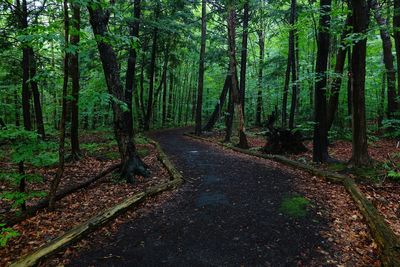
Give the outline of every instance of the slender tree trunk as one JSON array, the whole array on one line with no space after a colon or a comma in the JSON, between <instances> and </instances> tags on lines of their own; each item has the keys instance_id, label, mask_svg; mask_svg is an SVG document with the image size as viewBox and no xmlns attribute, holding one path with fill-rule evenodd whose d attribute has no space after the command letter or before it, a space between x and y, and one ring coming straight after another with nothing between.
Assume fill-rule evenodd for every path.
<instances>
[{"instance_id":1,"label":"slender tree trunk","mask_svg":"<svg viewBox=\"0 0 400 267\"><path fill-rule=\"evenodd\" d=\"M352 58L352 71L353 69L352 78L353 85L352 104L352 130L353 134L352 151L352 156L351 163L357 167L367 165L369 165L371 161L368 152L366 129L365 98L366 53L367 38L366 33L369 21L368 14L368 6L365 0L352 0L353 22L353 32L364 37L354 44Z\"/></svg>"},{"instance_id":2,"label":"slender tree trunk","mask_svg":"<svg viewBox=\"0 0 400 267\"><path fill-rule=\"evenodd\" d=\"M375 0L369 0L369 6L374 12L374 16L376 21L380 28L380 34L382 41L384 63L387 74L387 86L388 108L387 112L388 118L392 118L394 113L397 111L396 92L396 81L394 65L394 58L392 52L392 46L391 39L390 35L388 31L388 24L385 18L381 14L379 6Z\"/></svg>"},{"instance_id":3,"label":"slender tree trunk","mask_svg":"<svg viewBox=\"0 0 400 267\"><path fill-rule=\"evenodd\" d=\"M29 71L30 83L32 91L34 103L35 116L37 127L37 133L42 137L40 138L45 139L45 132L43 120L43 116L40 98L40 95L37 81L33 79L36 75L36 61L34 51L32 47L30 47L29 50Z\"/></svg>"},{"instance_id":4,"label":"slender tree trunk","mask_svg":"<svg viewBox=\"0 0 400 267\"><path fill-rule=\"evenodd\" d=\"M228 40L229 52L230 72L232 76L232 83L231 87L232 91L232 98L234 106L234 110L232 114L234 118L233 123L237 124L236 128L237 126L239 141L238 146L241 148L248 148L247 137L246 139L242 104L240 100L240 94L238 86L237 75L236 47L235 36L236 38L236 14L235 5L230 0L227 6L228 14L228 21L227 19L228 27Z\"/></svg>"},{"instance_id":5,"label":"slender tree trunk","mask_svg":"<svg viewBox=\"0 0 400 267\"><path fill-rule=\"evenodd\" d=\"M232 80L231 75L230 76L229 72L225 79L224 85L222 90L218 101L210 118L207 123L203 128L203 131L211 131L221 115L222 108L224 105L225 100L230 89Z\"/></svg>"},{"instance_id":6,"label":"slender tree trunk","mask_svg":"<svg viewBox=\"0 0 400 267\"><path fill-rule=\"evenodd\" d=\"M329 99L327 113L328 111L327 118L327 127L328 131L329 131L333 123L334 118L336 113L337 113L339 100L339 95L341 86L346 56L347 49L345 46L345 39L350 32L351 21L351 17L352 16L348 15L341 37L340 44L337 54L336 59L336 63L334 73L335 73L333 79L331 87L331 94Z\"/></svg>"},{"instance_id":7,"label":"slender tree trunk","mask_svg":"<svg viewBox=\"0 0 400 267\"><path fill-rule=\"evenodd\" d=\"M132 131L131 135L133 136L133 112L132 107L133 91L137 91L135 87L136 66L137 54L136 49L130 46L126 74L125 93L125 97L129 112L129 117L128 126L130 131ZM134 20L132 24L131 22L130 29L130 36L137 39L139 36L139 27L140 21L139 23L141 12L141 0L134 0ZM139 121L141 121L140 113L137 109L138 107L137 102L137 97L135 97L136 110Z\"/></svg>"},{"instance_id":8,"label":"slender tree trunk","mask_svg":"<svg viewBox=\"0 0 400 267\"><path fill-rule=\"evenodd\" d=\"M169 122L173 121L174 111L173 96L174 98L174 75L172 67L171 70L169 72L169 92L168 97L167 116L167 121L169 124Z\"/></svg>"},{"instance_id":9,"label":"slender tree trunk","mask_svg":"<svg viewBox=\"0 0 400 267\"><path fill-rule=\"evenodd\" d=\"M395 44L397 67L398 91L397 93L399 97L400 95L400 0L394 0L394 10L393 23L393 27L394 31L393 32Z\"/></svg>"},{"instance_id":10,"label":"slender tree trunk","mask_svg":"<svg viewBox=\"0 0 400 267\"><path fill-rule=\"evenodd\" d=\"M287 105L289 86L290 80L291 66L291 62L292 48L293 48L292 44L293 40L291 32L289 34L289 44L288 53L287 66L285 74L285 79L283 92L282 107L282 127L285 128L287 127Z\"/></svg>"},{"instance_id":11,"label":"slender tree trunk","mask_svg":"<svg viewBox=\"0 0 400 267\"><path fill-rule=\"evenodd\" d=\"M195 132L196 135L201 135L202 127L202 108L203 100L202 102L203 94L204 72L205 58L206 36L206 0L202 0L202 15L201 38L201 43L200 52L199 67L198 82L197 99L196 103L197 103L196 111Z\"/></svg>"},{"instance_id":12,"label":"slender tree trunk","mask_svg":"<svg viewBox=\"0 0 400 267\"><path fill-rule=\"evenodd\" d=\"M262 102L263 104L262 97L263 77L264 58L265 56L265 33L263 28L262 30L261 30L257 32L258 36L259 50L259 56L258 77L258 81L257 88L258 86L257 97L256 117L255 124L256 126L261 127L262 125L261 119L262 111Z\"/></svg>"},{"instance_id":13,"label":"slender tree trunk","mask_svg":"<svg viewBox=\"0 0 400 267\"><path fill-rule=\"evenodd\" d=\"M152 40L153 38L152 46L151 59L149 71L149 91L148 96L147 109L144 124L144 130L147 131L150 129L150 124L152 116L153 110L153 104L154 84L155 66L156 62L157 44L158 32L158 28L154 27L153 31L153 35ZM159 12L160 11L156 10L156 19L158 16Z\"/></svg>"},{"instance_id":14,"label":"slender tree trunk","mask_svg":"<svg viewBox=\"0 0 400 267\"><path fill-rule=\"evenodd\" d=\"M167 118L167 77L165 77L165 79L163 81L163 86L162 103L162 127L164 127L166 126Z\"/></svg>"},{"instance_id":15,"label":"slender tree trunk","mask_svg":"<svg viewBox=\"0 0 400 267\"><path fill-rule=\"evenodd\" d=\"M295 28L297 7L296 9L297 4L296 0L291 0L291 12L290 19L291 29L289 35L290 35L289 40L290 38L289 45L292 47L289 49L291 54L289 56L290 60L292 77L291 76L292 88L292 92L291 105L289 117L289 127L290 129L294 128L294 118L296 110L297 102L297 77L296 54L296 36L297 32Z\"/></svg>"},{"instance_id":16,"label":"slender tree trunk","mask_svg":"<svg viewBox=\"0 0 400 267\"><path fill-rule=\"evenodd\" d=\"M81 155L79 141L79 136L78 132L79 128L79 108L78 104L79 100L80 80L79 61L79 50L74 51L76 52L70 54L70 72L72 83L72 87L71 114L71 155L72 159L77 160L79 159ZM72 19L72 27L74 30L71 34L70 39L71 45L78 47L79 46L80 38L79 34L80 32L80 6L77 4L72 4L71 8L73 12Z\"/></svg>"},{"instance_id":17,"label":"slender tree trunk","mask_svg":"<svg viewBox=\"0 0 400 267\"><path fill-rule=\"evenodd\" d=\"M320 17L318 37L318 47L316 65L316 72L317 78L315 86L315 121L313 143L313 161L318 162L325 162L329 159L328 150L328 142L327 137L328 133L326 120L327 116L326 98L327 76L327 68L330 43L330 36L329 32L330 24L331 0L320 0Z\"/></svg>"},{"instance_id":18,"label":"slender tree trunk","mask_svg":"<svg viewBox=\"0 0 400 267\"><path fill-rule=\"evenodd\" d=\"M230 142L232 134L233 121L234 111L234 104L232 94L232 86L229 86L229 90L228 101L227 110L225 118L226 131L225 136L224 142ZM231 78L230 84L232 84L232 80Z\"/></svg>"},{"instance_id":19,"label":"slender tree trunk","mask_svg":"<svg viewBox=\"0 0 400 267\"><path fill-rule=\"evenodd\" d=\"M22 102L23 118L24 126L25 130L31 130L32 128L30 109L30 103L31 93L29 89L29 83L28 85L29 77L29 44L23 44L22 69L23 69L22 86ZM28 27L28 17L27 4L26 0L22 0L21 25L22 30L26 30ZM19 5L19 1L17 1L17 5Z\"/></svg>"},{"instance_id":20,"label":"slender tree trunk","mask_svg":"<svg viewBox=\"0 0 400 267\"><path fill-rule=\"evenodd\" d=\"M245 102L246 80L247 59L248 49L248 34L249 12L249 0L244 0L243 13L243 26L242 43L240 73L240 87L239 85L240 101L242 106L243 114L243 119L245 116Z\"/></svg>"},{"instance_id":21,"label":"slender tree trunk","mask_svg":"<svg viewBox=\"0 0 400 267\"><path fill-rule=\"evenodd\" d=\"M90 18L90 23L92 27L94 35L103 38L97 38L97 44L105 76L108 91L117 101L112 101L114 132L118 145L122 167L121 170L121 177L126 178L128 183L133 183L135 174L139 174L143 176L148 176L147 166L143 163L137 154L133 139L131 134L132 132L129 128L129 112L128 112L122 108L119 102L126 103L123 87L120 78L120 71L117 59L117 56L112 46L104 40L108 33L107 28L110 14L109 10L104 10L99 6L88 6Z\"/></svg>"},{"instance_id":22,"label":"slender tree trunk","mask_svg":"<svg viewBox=\"0 0 400 267\"><path fill-rule=\"evenodd\" d=\"M66 49L68 48L69 44L69 24L68 5L68 1L64 0L63 4L64 12L64 39L65 43L64 62L64 76L62 94L62 112L60 124L60 129L59 152L59 163L58 167L57 172L51 183L50 187L49 198L49 207L52 211L55 208L56 194L58 187L64 172L65 154L65 132L67 112L67 92L69 73L69 54Z\"/></svg>"},{"instance_id":23,"label":"slender tree trunk","mask_svg":"<svg viewBox=\"0 0 400 267\"><path fill-rule=\"evenodd\" d=\"M15 109L15 126L18 127L20 126L20 115L19 111L18 94L16 87L13 92L13 97Z\"/></svg>"},{"instance_id":24,"label":"slender tree trunk","mask_svg":"<svg viewBox=\"0 0 400 267\"><path fill-rule=\"evenodd\" d=\"M351 64L352 58L352 50L349 46L348 50L347 55L348 53L348 74L347 93L347 109L349 118L349 126L351 129L352 125L351 127L352 107L353 84L352 81L352 62Z\"/></svg>"}]
</instances>

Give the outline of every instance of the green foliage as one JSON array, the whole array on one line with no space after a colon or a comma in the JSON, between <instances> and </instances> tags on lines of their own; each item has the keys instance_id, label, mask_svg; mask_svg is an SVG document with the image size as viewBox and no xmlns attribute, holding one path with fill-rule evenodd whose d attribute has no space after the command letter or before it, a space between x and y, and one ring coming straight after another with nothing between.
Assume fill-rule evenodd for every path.
<instances>
[{"instance_id":1,"label":"green foliage","mask_svg":"<svg viewBox=\"0 0 400 267\"><path fill-rule=\"evenodd\" d=\"M1 193L0 194L0 199L7 200L12 202L12 208L17 208L28 200L35 198L41 198L46 196L46 193L41 191L36 191L24 193L22 192L10 191L6 191Z\"/></svg>"},{"instance_id":2,"label":"green foliage","mask_svg":"<svg viewBox=\"0 0 400 267\"><path fill-rule=\"evenodd\" d=\"M307 207L309 206L310 202L310 201L303 197L299 196L295 196L291 197L285 197L282 202L280 207L280 211L285 214L295 218L300 218L306 216L307 212Z\"/></svg>"},{"instance_id":3,"label":"green foliage","mask_svg":"<svg viewBox=\"0 0 400 267\"><path fill-rule=\"evenodd\" d=\"M383 124L383 128L387 131L385 131L385 136L391 138L400 138L400 119L384 119L382 123Z\"/></svg>"},{"instance_id":4,"label":"green foliage","mask_svg":"<svg viewBox=\"0 0 400 267\"><path fill-rule=\"evenodd\" d=\"M5 247L10 239L14 237L16 237L20 235L18 232L11 228L7 227L5 227L5 224L0 224L0 247Z\"/></svg>"},{"instance_id":5,"label":"green foliage","mask_svg":"<svg viewBox=\"0 0 400 267\"><path fill-rule=\"evenodd\" d=\"M134 140L136 144L146 144L148 143L148 139L143 134L139 133L137 135L136 133Z\"/></svg>"}]
</instances>

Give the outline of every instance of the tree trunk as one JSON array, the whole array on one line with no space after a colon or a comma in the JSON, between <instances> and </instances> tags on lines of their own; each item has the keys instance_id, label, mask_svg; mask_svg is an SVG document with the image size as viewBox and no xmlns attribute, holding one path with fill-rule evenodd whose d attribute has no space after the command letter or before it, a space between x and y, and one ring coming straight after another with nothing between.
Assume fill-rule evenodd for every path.
<instances>
[{"instance_id":1,"label":"tree trunk","mask_svg":"<svg viewBox=\"0 0 400 267\"><path fill-rule=\"evenodd\" d=\"M287 127L287 104L289 85L290 81L291 61L292 50L293 46L292 44L293 40L291 32L289 34L289 42L288 53L287 66L285 74L285 79L283 92L282 107L282 127L285 128Z\"/></svg>"},{"instance_id":2,"label":"tree trunk","mask_svg":"<svg viewBox=\"0 0 400 267\"><path fill-rule=\"evenodd\" d=\"M352 99L352 130L353 134L351 163L358 167L370 164L371 161L368 152L366 129L365 98L366 52L367 39L366 34L369 21L368 14L368 6L365 0L352 0L353 20L353 32L365 37L354 44L352 58L352 71L353 69L352 78L353 88Z\"/></svg>"},{"instance_id":3,"label":"tree trunk","mask_svg":"<svg viewBox=\"0 0 400 267\"><path fill-rule=\"evenodd\" d=\"M130 131L132 131L131 135L133 135L133 113L132 106L133 94L133 90L137 91L135 87L136 65L137 58L137 54L136 50L132 43L129 49L129 53L126 74L125 92L125 96L126 102L128 106L129 114L128 126ZM139 30L141 10L141 0L134 0L134 20L132 24L131 22L130 29L130 36L136 39L139 37ZM137 97L135 97L135 102L136 110L139 121L141 121L140 111L139 113L137 109L138 107L137 101ZM135 96L137 95L135 92Z\"/></svg>"},{"instance_id":4,"label":"tree trunk","mask_svg":"<svg viewBox=\"0 0 400 267\"><path fill-rule=\"evenodd\" d=\"M243 118L245 117L245 102L246 80L247 59L248 49L248 34L249 12L249 0L244 0L243 13L243 24L242 43L240 73L240 87L239 85L240 101L242 106Z\"/></svg>"},{"instance_id":5,"label":"tree trunk","mask_svg":"<svg viewBox=\"0 0 400 267\"><path fill-rule=\"evenodd\" d=\"M153 105L154 83L155 67L156 61L157 44L158 32L158 28L154 26L152 40L153 38L152 46L151 59L149 71L149 89L147 106L147 110L145 116L144 126L144 130L147 131L150 129L150 124L152 116L153 110ZM156 14L155 16L157 19L159 12L160 11L156 10Z\"/></svg>"},{"instance_id":6,"label":"tree trunk","mask_svg":"<svg viewBox=\"0 0 400 267\"><path fill-rule=\"evenodd\" d=\"M70 72L72 83L72 87L71 114L71 155L72 159L77 160L80 158L81 154L79 142L79 137L78 133L79 125L79 108L78 104L79 100L80 80L79 61L79 52L78 48L80 40L80 35L79 37L80 29L80 6L77 4L72 4L71 8L73 12L72 19L72 27L74 30L71 34L70 39L71 45L75 46L77 49L75 52L70 54Z\"/></svg>"},{"instance_id":7,"label":"tree trunk","mask_svg":"<svg viewBox=\"0 0 400 267\"><path fill-rule=\"evenodd\" d=\"M64 172L65 154L65 132L67 112L67 92L69 73L69 54L66 49L68 48L69 44L69 24L68 5L68 1L64 0L63 4L64 12L64 42L65 40L64 49L65 49L64 56L64 76L62 94L62 112L60 124L60 129L59 152L59 163L57 171L55 176L52 181L50 186L49 199L49 206L50 210L55 210L56 193L60 182Z\"/></svg>"},{"instance_id":8,"label":"tree trunk","mask_svg":"<svg viewBox=\"0 0 400 267\"><path fill-rule=\"evenodd\" d=\"M221 115L221 110L224 105L225 100L229 90L231 86L231 83L232 79L230 74L228 72L228 74L225 79L224 85L222 90L218 101L210 118L206 125L203 127L203 131L211 131L215 124L217 122Z\"/></svg>"},{"instance_id":9,"label":"tree trunk","mask_svg":"<svg viewBox=\"0 0 400 267\"><path fill-rule=\"evenodd\" d=\"M295 46L296 40L295 41L297 32L295 28L296 18L296 7L297 5L296 0L291 0L291 10L290 21L291 29L289 35L290 35L289 40L290 38L289 44L291 47L289 50L291 54L289 56L290 60L292 77L291 78L292 86L292 90L291 107L289 117L289 128L292 129L294 128L294 118L296 110L297 102L297 96L298 92L297 87L297 74L296 57L297 59L296 52L296 44Z\"/></svg>"},{"instance_id":10,"label":"tree trunk","mask_svg":"<svg viewBox=\"0 0 400 267\"><path fill-rule=\"evenodd\" d=\"M395 44L397 66L398 92L397 94L400 96L400 0L394 0L394 7L393 26L394 32L393 32Z\"/></svg>"},{"instance_id":11,"label":"tree trunk","mask_svg":"<svg viewBox=\"0 0 400 267\"><path fill-rule=\"evenodd\" d=\"M197 135L201 135L202 127L202 106L204 76L205 55L206 39L206 0L202 0L202 15L201 38L201 46L200 50L199 69L198 83L196 112L195 127L195 134Z\"/></svg>"},{"instance_id":12,"label":"tree trunk","mask_svg":"<svg viewBox=\"0 0 400 267\"><path fill-rule=\"evenodd\" d=\"M40 95L37 81L33 80L36 75L36 61L34 51L32 47L30 47L29 50L29 73L30 83L33 95L34 104L35 116L37 127L37 133L42 137L40 138L45 139L45 132L43 120L43 116L40 98Z\"/></svg>"},{"instance_id":13,"label":"tree trunk","mask_svg":"<svg viewBox=\"0 0 400 267\"><path fill-rule=\"evenodd\" d=\"M386 74L387 80L387 96L388 108L387 112L388 118L392 118L394 113L397 111L397 107L396 96L397 98L396 89L396 81L394 65L394 58L392 52L392 45L389 32L388 31L388 24L385 18L381 14L378 4L375 0L369 0L368 4L370 8L374 11L374 16L376 21L380 28L380 34L382 41L384 62L387 75Z\"/></svg>"},{"instance_id":14,"label":"tree trunk","mask_svg":"<svg viewBox=\"0 0 400 267\"><path fill-rule=\"evenodd\" d=\"M116 54L112 46L104 40L107 35L107 27L110 14L108 10L104 10L99 6L88 6L90 18L90 23L92 27L94 35L101 37L96 40L105 77L108 91L117 101L112 101L114 132L118 145L122 167L121 170L121 177L126 178L129 183L134 183L134 176L137 174L144 176L148 176L147 166L143 163L137 154L133 139L132 132L129 128L129 112L128 112L122 108L119 102L126 103L122 85L120 78L120 71Z\"/></svg>"},{"instance_id":15,"label":"tree trunk","mask_svg":"<svg viewBox=\"0 0 400 267\"><path fill-rule=\"evenodd\" d=\"M257 32L258 36L259 50L259 56L258 77L258 81L257 88L258 86L257 97L256 117L255 124L256 126L261 127L262 125L261 119L262 109L262 97L263 77L263 68L265 53L265 33L263 28L262 30L261 30Z\"/></svg>"},{"instance_id":16,"label":"tree trunk","mask_svg":"<svg viewBox=\"0 0 400 267\"><path fill-rule=\"evenodd\" d=\"M347 48L346 49L345 39L350 32L351 23L351 17L352 16L348 15L341 37L340 44L337 54L336 58L336 62L333 79L331 87L331 92L328 104L327 115L327 127L328 131L329 131L333 123L334 118L336 113L338 109L339 97L340 90L342 82L344 68L346 56Z\"/></svg>"},{"instance_id":17,"label":"tree trunk","mask_svg":"<svg viewBox=\"0 0 400 267\"><path fill-rule=\"evenodd\" d=\"M29 77L29 44L24 43L23 46L22 67L23 71L22 80L22 106L23 114L24 130L31 130L32 128L30 109L30 103L31 93L29 89L29 83L28 85ZM26 0L22 0L21 15L21 26L22 30L26 30L28 27L28 17L27 4ZM17 2L17 6L20 6L18 0Z\"/></svg>"},{"instance_id":18,"label":"tree trunk","mask_svg":"<svg viewBox=\"0 0 400 267\"><path fill-rule=\"evenodd\" d=\"M327 76L327 69L330 41L330 36L329 32L330 24L331 0L320 0L320 17L318 37L318 47L316 65L316 72L317 78L315 86L315 121L313 143L313 161L318 162L325 162L329 159L328 150L328 142L327 137L328 133L326 120L327 116L326 98Z\"/></svg>"},{"instance_id":19,"label":"tree trunk","mask_svg":"<svg viewBox=\"0 0 400 267\"><path fill-rule=\"evenodd\" d=\"M248 148L247 137L246 139L245 130L243 112L243 107L240 98L240 94L238 86L237 75L236 47L235 36L236 38L236 14L235 5L230 0L227 5L228 15L227 21L228 27L228 42L229 52L230 72L232 80L231 90L232 92L232 100L234 105L234 109L232 114L234 118L233 122L237 128L239 141L238 146L241 148Z\"/></svg>"}]
</instances>

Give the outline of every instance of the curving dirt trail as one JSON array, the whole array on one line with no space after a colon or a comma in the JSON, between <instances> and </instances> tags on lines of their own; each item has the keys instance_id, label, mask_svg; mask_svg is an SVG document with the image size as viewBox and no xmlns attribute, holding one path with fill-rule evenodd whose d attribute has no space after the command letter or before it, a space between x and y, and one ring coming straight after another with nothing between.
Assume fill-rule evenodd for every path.
<instances>
[{"instance_id":1,"label":"curving dirt trail","mask_svg":"<svg viewBox=\"0 0 400 267\"><path fill-rule=\"evenodd\" d=\"M315 251L318 246L328 250L319 232L327 227L326 223L317 215L315 210L309 210L306 217L296 219L283 214L280 209L283 198L294 194L292 177L281 170L274 169L265 162L191 139L182 136L183 130L167 130L152 134L153 138L159 141L161 145L173 162L186 178L194 179L193 183L185 183L178 191L173 200L163 205L147 215L121 226L119 231L112 238L112 242L102 247L94 247L87 251L83 251L79 257L72 259L71 266L85 266L89 265L100 266L306 266L323 263L322 256Z\"/></svg>"}]
</instances>

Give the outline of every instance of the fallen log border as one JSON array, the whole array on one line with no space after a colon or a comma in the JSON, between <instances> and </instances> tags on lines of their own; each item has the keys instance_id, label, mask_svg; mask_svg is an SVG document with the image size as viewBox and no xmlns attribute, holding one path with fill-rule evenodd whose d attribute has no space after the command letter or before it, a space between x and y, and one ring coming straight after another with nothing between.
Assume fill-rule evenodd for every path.
<instances>
[{"instance_id":1,"label":"fallen log border","mask_svg":"<svg viewBox=\"0 0 400 267\"><path fill-rule=\"evenodd\" d=\"M76 242L83 238L100 227L111 221L119 215L143 202L147 198L155 196L164 191L175 188L183 183L183 177L176 169L163 151L158 143L152 140L148 140L153 144L158 152L158 158L166 168L171 176L171 180L167 182L151 187L130 197L124 201L116 205L93 217L82 224L71 229L59 237L40 247L31 253L20 258L16 262L11 263L10 267L18 267L33 266L37 265L39 261Z\"/></svg>"},{"instance_id":2,"label":"fallen log border","mask_svg":"<svg viewBox=\"0 0 400 267\"><path fill-rule=\"evenodd\" d=\"M309 165L292 160L280 155L265 154L240 148L220 142L216 142L202 137L187 133L183 134L191 138L219 145L226 148L242 153L264 159L275 161L307 172L314 175L324 177L326 180L343 185L366 220L372 235L379 248L381 261L384 266L396 267L400 266L400 240L393 231L383 217L372 203L366 198L353 179L347 176L328 171L322 170Z\"/></svg>"},{"instance_id":3,"label":"fallen log border","mask_svg":"<svg viewBox=\"0 0 400 267\"><path fill-rule=\"evenodd\" d=\"M63 189L57 192L55 199L57 201L75 192L88 186L110 173L119 168L121 164L114 164L95 176L81 183ZM35 206L29 207L26 211L19 215L9 217L5 219L6 226L11 227L35 215L38 211L48 207L49 203L48 197L44 199L39 201Z\"/></svg>"}]
</instances>

